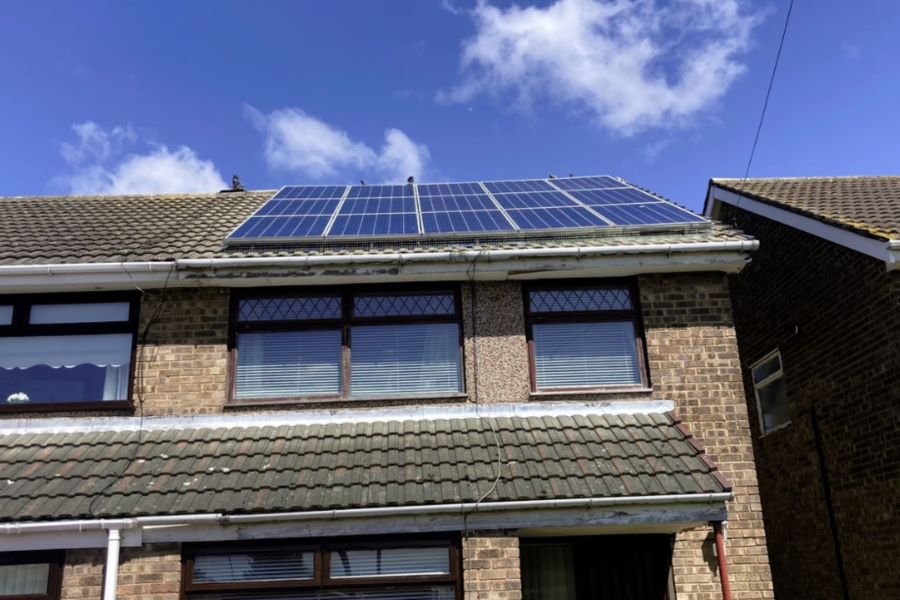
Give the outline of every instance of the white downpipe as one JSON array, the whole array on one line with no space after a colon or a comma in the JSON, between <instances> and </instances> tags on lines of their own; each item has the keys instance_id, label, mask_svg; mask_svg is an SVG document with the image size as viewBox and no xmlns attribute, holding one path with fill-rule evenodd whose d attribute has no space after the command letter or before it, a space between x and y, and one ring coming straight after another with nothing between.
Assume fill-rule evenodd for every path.
<instances>
[{"instance_id":1,"label":"white downpipe","mask_svg":"<svg viewBox=\"0 0 900 600\"><path fill-rule=\"evenodd\" d=\"M103 594L103 600L115 600L117 591L117 580L121 540L120 530L115 528L109 529Z\"/></svg>"},{"instance_id":2,"label":"white downpipe","mask_svg":"<svg viewBox=\"0 0 900 600\"><path fill-rule=\"evenodd\" d=\"M437 514L467 514L477 512L488 512L522 510L549 510L644 505L715 503L730 501L734 495L730 492L698 494L680 494L648 496L612 497L474 503L476 502L432 505L308 511L231 515L223 513L210 513L183 515L142 517L118 520L80 520L34 523L0 524L0 535L11 535L46 532L83 531L103 529L116 530L129 528L181 526L217 524L221 525L284 521L332 520L358 518L385 518L401 516Z\"/></svg>"}]
</instances>

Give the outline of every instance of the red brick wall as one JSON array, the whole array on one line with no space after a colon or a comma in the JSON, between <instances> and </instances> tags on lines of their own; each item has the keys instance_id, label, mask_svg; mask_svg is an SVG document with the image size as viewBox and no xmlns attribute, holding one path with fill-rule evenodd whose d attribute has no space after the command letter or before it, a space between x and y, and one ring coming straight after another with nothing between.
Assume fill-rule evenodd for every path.
<instances>
[{"instance_id":1,"label":"red brick wall","mask_svg":"<svg viewBox=\"0 0 900 600\"><path fill-rule=\"evenodd\" d=\"M742 358L745 368L775 348L781 351L788 395L793 404L791 425L761 438L749 372L744 370L745 390L751 417L776 593L783 598L842 598L833 534L829 524L820 454L827 470L850 597L871 600L897 598L900 582L900 406L900 272L887 272L883 262L731 206L723 206L722 217L761 240L751 265L730 280ZM818 453L812 426L812 408L818 416L822 447Z\"/></svg>"}]
</instances>

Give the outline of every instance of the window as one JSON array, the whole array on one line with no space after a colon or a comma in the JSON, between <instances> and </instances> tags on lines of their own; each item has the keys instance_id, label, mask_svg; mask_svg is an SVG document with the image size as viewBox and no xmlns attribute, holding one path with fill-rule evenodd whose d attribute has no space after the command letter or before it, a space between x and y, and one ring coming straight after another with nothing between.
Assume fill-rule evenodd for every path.
<instances>
[{"instance_id":1,"label":"window","mask_svg":"<svg viewBox=\"0 0 900 600\"><path fill-rule=\"evenodd\" d=\"M20 553L0 554L0 600L54 600L60 597L62 555L60 553L50 552L26 552Z\"/></svg>"},{"instance_id":2,"label":"window","mask_svg":"<svg viewBox=\"0 0 900 600\"><path fill-rule=\"evenodd\" d=\"M532 286L526 289L526 305L527 329L532 369L532 390L539 391L578 390L597 388L629 388L646 387L648 383L643 364L643 350L639 327L638 313L634 304L634 289L629 283L615 285L547 286Z\"/></svg>"},{"instance_id":3,"label":"window","mask_svg":"<svg viewBox=\"0 0 900 600\"><path fill-rule=\"evenodd\" d=\"M791 405L788 398L785 385L780 352L776 350L754 364L751 368L751 374L756 398L761 430L764 434L785 426L790 423Z\"/></svg>"},{"instance_id":4,"label":"window","mask_svg":"<svg viewBox=\"0 0 900 600\"><path fill-rule=\"evenodd\" d=\"M255 544L224 548L190 547L185 550L185 564L183 584L186 598L193 600L223 600L233 598L264 600L288 597L305 600L349 599L358 600L457 600L460 587L460 571L457 540L434 540L416 541L390 540L367 542L312 544L279 543L276 547Z\"/></svg>"},{"instance_id":5,"label":"window","mask_svg":"<svg viewBox=\"0 0 900 600\"><path fill-rule=\"evenodd\" d=\"M357 289L338 291L325 290L235 295L232 307L235 322L232 339L233 359L233 400L238 401L267 401L311 399L391 397L409 395L441 395L462 393L463 387L458 289L391 291Z\"/></svg>"},{"instance_id":6,"label":"window","mask_svg":"<svg viewBox=\"0 0 900 600\"><path fill-rule=\"evenodd\" d=\"M132 361L137 323L137 299L133 294L96 295L69 295L0 297L0 411L67 410L85 408L127 408L130 404Z\"/></svg>"},{"instance_id":7,"label":"window","mask_svg":"<svg viewBox=\"0 0 900 600\"><path fill-rule=\"evenodd\" d=\"M520 560L523 600L592 600L598 598L614 598L623 600L674 599L674 584L671 567L673 536L661 534L638 534L548 539L522 539L520 545Z\"/></svg>"}]
</instances>

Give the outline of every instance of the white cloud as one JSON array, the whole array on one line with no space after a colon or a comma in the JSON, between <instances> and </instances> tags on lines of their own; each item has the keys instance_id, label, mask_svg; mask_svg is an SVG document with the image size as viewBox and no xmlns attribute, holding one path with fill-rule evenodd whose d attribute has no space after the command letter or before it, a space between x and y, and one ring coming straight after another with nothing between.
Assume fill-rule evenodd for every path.
<instances>
[{"instance_id":1,"label":"white cloud","mask_svg":"<svg viewBox=\"0 0 900 600\"><path fill-rule=\"evenodd\" d=\"M152 143L148 152L141 154L125 154L125 148L138 142L138 136L130 125L106 130L91 121L72 126L78 138L77 143L63 143L60 148L61 154L70 167L69 171L55 178L54 182L65 187L71 194L88 195L150 194L189 192L214 192L225 188L226 184L213 163L202 159L189 147L181 146L173 150L164 145Z\"/></svg>"},{"instance_id":2,"label":"white cloud","mask_svg":"<svg viewBox=\"0 0 900 600\"><path fill-rule=\"evenodd\" d=\"M265 114L248 105L245 109L245 113L258 131L264 135L265 159L270 168L297 174L314 179L347 176L370 178L391 182L404 182L409 175L421 177L426 170L430 159L428 148L424 145L416 143L399 129L388 129L385 133L385 143L379 151L362 142L353 140L348 133L308 114L298 108L284 108Z\"/></svg>"},{"instance_id":3,"label":"white cloud","mask_svg":"<svg viewBox=\"0 0 900 600\"><path fill-rule=\"evenodd\" d=\"M438 94L439 101L466 102L480 95L512 95L519 108L530 109L539 99L584 112L601 126L620 134L628 135L652 128L681 124L713 104L745 69L740 57L749 48L751 33L761 17L743 12L740 0L559 0L544 8L512 6L503 10L481 0L472 13L477 33L463 42L461 64L462 80L455 88Z\"/></svg>"}]
</instances>

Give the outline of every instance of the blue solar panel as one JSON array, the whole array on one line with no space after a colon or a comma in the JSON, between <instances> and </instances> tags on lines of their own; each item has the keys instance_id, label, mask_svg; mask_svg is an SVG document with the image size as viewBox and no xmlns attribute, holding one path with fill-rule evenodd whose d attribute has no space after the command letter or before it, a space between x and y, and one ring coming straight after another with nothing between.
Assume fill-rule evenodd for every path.
<instances>
[{"instance_id":1,"label":"blue solar panel","mask_svg":"<svg viewBox=\"0 0 900 600\"><path fill-rule=\"evenodd\" d=\"M635 188L617 188L619 189L595 190L575 190L568 192L574 197L585 204L591 206L599 205L622 204L631 204L665 202L659 198Z\"/></svg>"},{"instance_id":2,"label":"blue solar panel","mask_svg":"<svg viewBox=\"0 0 900 600\"><path fill-rule=\"evenodd\" d=\"M565 207L534 209L515 209L507 211L510 216L520 229L527 230L556 229L587 227L605 227L609 224L585 208L579 207Z\"/></svg>"},{"instance_id":3,"label":"blue solar panel","mask_svg":"<svg viewBox=\"0 0 900 600\"><path fill-rule=\"evenodd\" d=\"M627 187L627 184L611 177L604 176L600 177L585 177L563 178L557 178L550 180L553 185L565 190L603 189L619 187Z\"/></svg>"},{"instance_id":4,"label":"blue solar panel","mask_svg":"<svg viewBox=\"0 0 900 600\"><path fill-rule=\"evenodd\" d=\"M704 222L703 218L681 208L665 202L658 203L602 206L593 207L596 211L617 225L627 226L632 225L652 225L676 223L695 223Z\"/></svg>"},{"instance_id":5,"label":"blue solar panel","mask_svg":"<svg viewBox=\"0 0 900 600\"><path fill-rule=\"evenodd\" d=\"M485 187L492 193L530 192L549 191L556 191L547 181L541 180L520 180L518 181L499 181L485 182Z\"/></svg>"},{"instance_id":6,"label":"blue solar panel","mask_svg":"<svg viewBox=\"0 0 900 600\"><path fill-rule=\"evenodd\" d=\"M293 240L433 236L469 234L552 231L570 229L706 223L705 219L668 201L612 177L600 176L537 180L361 186L289 186L282 189L227 238L236 242L289 242Z\"/></svg>"},{"instance_id":7,"label":"blue solar panel","mask_svg":"<svg viewBox=\"0 0 900 600\"><path fill-rule=\"evenodd\" d=\"M452 233L497 232L511 231L515 229L504 216L501 210L489 210L460 211L452 212L423 212L423 224L425 233L438 233L443 234Z\"/></svg>"},{"instance_id":8,"label":"blue solar panel","mask_svg":"<svg viewBox=\"0 0 900 600\"><path fill-rule=\"evenodd\" d=\"M479 183L441 183L439 184L418 184L417 188L420 198L426 196L443 196L465 194L484 194L484 191Z\"/></svg>"},{"instance_id":9,"label":"blue solar panel","mask_svg":"<svg viewBox=\"0 0 900 600\"><path fill-rule=\"evenodd\" d=\"M409 235L418 235L418 221L416 213L389 213L387 214L361 214L341 215L337 216L328 235L330 237L363 237Z\"/></svg>"},{"instance_id":10,"label":"blue solar panel","mask_svg":"<svg viewBox=\"0 0 900 600\"><path fill-rule=\"evenodd\" d=\"M287 186L278 192L273 198L274 200L283 199L328 198L338 199L342 197L348 186Z\"/></svg>"},{"instance_id":11,"label":"blue solar panel","mask_svg":"<svg viewBox=\"0 0 900 600\"><path fill-rule=\"evenodd\" d=\"M348 198L414 198L413 186L409 185L366 185L364 186L351 186Z\"/></svg>"},{"instance_id":12,"label":"blue solar panel","mask_svg":"<svg viewBox=\"0 0 900 600\"><path fill-rule=\"evenodd\" d=\"M494 196L499 204L505 209L529 209L542 208L569 207L578 206L578 203L559 191L544 192L518 193L495 194Z\"/></svg>"}]
</instances>

